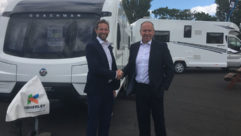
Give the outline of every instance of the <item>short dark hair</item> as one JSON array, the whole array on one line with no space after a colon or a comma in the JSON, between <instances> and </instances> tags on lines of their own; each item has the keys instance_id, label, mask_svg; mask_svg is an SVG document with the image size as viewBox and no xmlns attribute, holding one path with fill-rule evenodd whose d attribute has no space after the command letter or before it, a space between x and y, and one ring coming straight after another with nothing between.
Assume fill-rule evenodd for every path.
<instances>
[{"instance_id":1,"label":"short dark hair","mask_svg":"<svg viewBox=\"0 0 241 136\"><path fill-rule=\"evenodd\" d=\"M95 29L98 29L98 25L103 23L107 25L109 29L109 25L108 21L107 21L104 19L100 20L96 23Z\"/></svg>"}]
</instances>

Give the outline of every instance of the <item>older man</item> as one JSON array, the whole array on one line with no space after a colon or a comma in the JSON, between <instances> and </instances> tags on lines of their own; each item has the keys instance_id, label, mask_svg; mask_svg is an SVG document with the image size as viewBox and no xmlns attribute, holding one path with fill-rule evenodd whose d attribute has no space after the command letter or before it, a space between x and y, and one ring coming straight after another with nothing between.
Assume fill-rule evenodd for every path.
<instances>
[{"instance_id":1,"label":"older man","mask_svg":"<svg viewBox=\"0 0 241 136\"><path fill-rule=\"evenodd\" d=\"M139 136L151 136L151 127L150 123L151 113L153 118L154 122L156 136L166 136L166 132L164 118L164 103L163 105L164 90L168 90L174 75L174 70L172 58L168 49L167 44L152 40L155 32L153 23L146 21L141 24L140 33L142 37L141 41L131 45L130 52L129 61L127 65L123 70L124 76L128 75L128 82L127 93L133 93L133 90L136 94L136 105L137 115L139 127Z\"/></svg>"}]
</instances>

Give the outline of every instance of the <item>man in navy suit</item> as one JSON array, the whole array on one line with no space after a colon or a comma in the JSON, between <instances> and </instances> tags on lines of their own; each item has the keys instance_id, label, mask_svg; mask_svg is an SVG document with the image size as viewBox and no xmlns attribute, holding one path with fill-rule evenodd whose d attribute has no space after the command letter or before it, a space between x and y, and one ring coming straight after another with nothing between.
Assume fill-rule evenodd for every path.
<instances>
[{"instance_id":1,"label":"man in navy suit","mask_svg":"<svg viewBox=\"0 0 241 136\"><path fill-rule=\"evenodd\" d=\"M128 94L135 92L136 94L136 106L139 131L139 136L151 136L151 127L150 123L151 113L154 121L155 131L156 136L166 136L165 124L164 119L164 106L163 102L164 94L164 90L168 90L169 87L174 75L174 68L172 58L166 44L153 40L152 39L154 35L154 24L148 21L144 21L141 25L140 33L142 37L141 41L131 45L130 50L129 62L123 70L125 76L127 75L128 82L127 89Z\"/></svg>"},{"instance_id":2,"label":"man in navy suit","mask_svg":"<svg viewBox=\"0 0 241 136\"><path fill-rule=\"evenodd\" d=\"M98 136L109 136L109 129L111 118L113 102L113 91L119 88L121 82L118 80L118 72L114 56L113 57L112 47L108 41L106 40L109 33L109 26L108 22L104 20L100 20L97 24L95 30L97 36L91 42L87 44L86 49L86 56L88 64L88 70L87 81L85 89L85 93L87 93L88 111L87 134L87 136L96 136L98 131Z\"/></svg>"}]
</instances>

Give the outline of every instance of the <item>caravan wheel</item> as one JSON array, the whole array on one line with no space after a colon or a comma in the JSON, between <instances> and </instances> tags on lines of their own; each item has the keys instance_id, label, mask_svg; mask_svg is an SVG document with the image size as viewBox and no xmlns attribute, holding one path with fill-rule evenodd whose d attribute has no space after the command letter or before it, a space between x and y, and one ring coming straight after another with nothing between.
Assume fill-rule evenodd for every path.
<instances>
[{"instance_id":1,"label":"caravan wheel","mask_svg":"<svg viewBox=\"0 0 241 136\"><path fill-rule=\"evenodd\" d=\"M183 62L175 62L174 66L176 74L177 73L183 73L185 69L185 63Z\"/></svg>"}]
</instances>

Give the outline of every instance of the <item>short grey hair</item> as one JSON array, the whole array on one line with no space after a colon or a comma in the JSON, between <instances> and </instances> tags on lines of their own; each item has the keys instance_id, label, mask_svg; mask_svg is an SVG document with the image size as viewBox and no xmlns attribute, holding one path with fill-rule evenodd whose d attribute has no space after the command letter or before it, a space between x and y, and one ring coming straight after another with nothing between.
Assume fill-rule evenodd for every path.
<instances>
[{"instance_id":1,"label":"short grey hair","mask_svg":"<svg viewBox=\"0 0 241 136\"><path fill-rule=\"evenodd\" d=\"M145 21L143 22L142 22L140 26L142 27L143 24L148 23L152 24L153 28L153 30L154 28L155 30L154 25L151 21Z\"/></svg>"}]
</instances>

